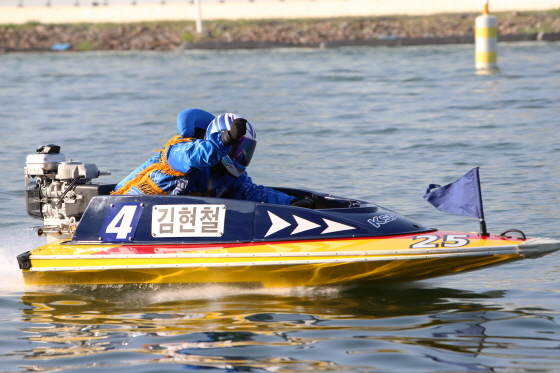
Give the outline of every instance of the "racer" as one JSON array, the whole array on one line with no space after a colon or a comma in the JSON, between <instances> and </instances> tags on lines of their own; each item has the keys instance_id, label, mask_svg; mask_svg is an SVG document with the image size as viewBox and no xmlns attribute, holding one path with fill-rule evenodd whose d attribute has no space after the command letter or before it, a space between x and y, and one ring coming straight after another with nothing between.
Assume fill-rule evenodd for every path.
<instances>
[{"instance_id":1,"label":"racer","mask_svg":"<svg viewBox=\"0 0 560 373\"><path fill-rule=\"evenodd\" d=\"M172 168L189 174L188 181L181 180L173 194L184 195L196 195L227 198L285 205L289 205L298 202L297 198L261 185L254 184L246 171L253 155L257 143L255 129L247 120L235 114L227 113L219 116L210 124L207 130L205 140L213 144L217 153L221 154L221 162L209 167L200 168L195 165L185 156L173 156L175 150L173 146L168 153L169 163Z\"/></svg>"},{"instance_id":2,"label":"racer","mask_svg":"<svg viewBox=\"0 0 560 373\"><path fill-rule=\"evenodd\" d=\"M314 207L313 201L308 198L298 200L297 198L264 186L254 184L245 171L251 160L256 146L256 133L252 125L245 119L235 114L227 113L216 117L208 126L204 140L177 136L170 140L162 150L117 185L115 194L157 194L190 195L227 198L310 208ZM188 131L179 129L181 134L188 135ZM203 128L205 121L202 121L198 128ZM192 127L185 126L192 131Z\"/></svg>"},{"instance_id":3,"label":"racer","mask_svg":"<svg viewBox=\"0 0 560 373\"><path fill-rule=\"evenodd\" d=\"M186 177L184 173L178 172L169 167L164 156L167 150L174 144L193 144L204 137L207 128L210 123L215 117L211 113L198 109L187 109L180 112L177 117L177 127L179 135L173 137L165 144L164 149L158 152L132 172L124 179L116 185L112 194L130 194L134 195L147 194L170 194L175 188L178 181ZM197 149L206 147L209 153L212 148L207 144L201 143L196 146ZM219 158L215 157L212 164L219 162ZM197 150L193 148L192 151Z\"/></svg>"}]
</instances>

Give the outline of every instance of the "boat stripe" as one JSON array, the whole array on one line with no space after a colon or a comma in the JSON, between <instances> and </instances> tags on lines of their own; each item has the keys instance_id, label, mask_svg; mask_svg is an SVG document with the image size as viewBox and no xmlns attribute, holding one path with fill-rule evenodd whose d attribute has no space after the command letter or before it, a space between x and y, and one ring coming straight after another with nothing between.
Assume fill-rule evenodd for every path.
<instances>
[{"instance_id":1,"label":"boat stripe","mask_svg":"<svg viewBox=\"0 0 560 373\"><path fill-rule=\"evenodd\" d=\"M489 250L482 252L471 252L455 253L432 255L414 255L387 257L371 257L335 259L310 260L280 261L250 262L214 263L191 263L169 264L122 265L108 266L87 266L65 267L33 267L27 271L36 272L59 271L89 271L130 269L164 268L184 268L207 267L225 267L256 266L286 266L316 264L329 264L359 262L386 261L403 260L434 259L442 259L456 257L491 256L502 255L519 255L517 248L511 248L508 250L500 250L499 254L493 250Z\"/></svg>"},{"instance_id":2,"label":"boat stripe","mask_svg":"<svg viewBox=\"0 0 560 373\"><path fill-rule=\"evenodd\" d=\"M428 230L428 231L411 234L356 237L350 237L313 239L266 241L233 242L215 243L196 242L186 243L154 243L133 245L127 244L110 244L102 246L97 241L87 242L81 242L77 244L67 243L74 247L79 246L89 246L93 248L96 246L101 246L98 253L102 253L103 248L113 249L118 248L142 247L147 249L152 248L183 248L189 251L211 249L219 248L219 249L252 247L259 246L293 244L312 244L344 241L359 243L365 241L370 241L373 243L380 241L385 241L390 242L404 240L409 241L414 235L421 235L430 234L437 235L442 237L451 234L465 234L464 232ZM522 239L508 238L496 236L491 236L484 238L480 238L476 233L468 239L475 240L479 239L488 242L494 241L516 243L518 245L526 241ZM63 242L60 246L66 246Z\"/></svg>"},{"instance_id":3,"label":"boat stripe","mask_svg":"<svg viewBox=\"0 0 560 373\"><path fill-rule=\"evenodd\" d=\"M31 255L30 260L72 260L85 259L89 260L100 259L138 259L193 258L257 258L261 257L265 258L276 257L313 257L336 256L378 256L401 255L403 254L411 256L427 254L448 254L468 252L495 252L513 250L518 250L517 245L503 245L505 246L485 247L474 247L447 249L448 250L438 249L417 249L370 251L304 252L255 253L208 253L194 254L190 253L176 254L131 254L95 255Z\"/></svg>"}]
</instances>

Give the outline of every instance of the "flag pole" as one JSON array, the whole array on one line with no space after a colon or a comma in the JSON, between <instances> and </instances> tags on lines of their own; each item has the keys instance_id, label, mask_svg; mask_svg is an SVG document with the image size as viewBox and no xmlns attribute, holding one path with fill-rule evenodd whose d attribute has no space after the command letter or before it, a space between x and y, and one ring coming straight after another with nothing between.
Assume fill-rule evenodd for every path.
<instances>
[{"instance_id":1,"label":"flag pole","mask_svg":"<svg viewBox=\"0 0 560 373\"><path fill-rule=\"evenodd\" d=\"M490 235L487 231L486 223L485 220L481 219L480 222L480 231L481 229L480 235L483 236L488 236Z\"/></svg>"},{"instance_id":2,"label":"flag pole","mask_svg":"<svg viewBox=\"0 0 560 373\"><path fill-rule=\"evenodd\" d=\"M488 233L484 215L481 190L479 172L479 170L477 166L476 171L477 177L476 177L478 185L478 190L480 205L480 209L481 217L479 221L480 227L480 235L483 236L489 236L490 234Z\"/></svg>"}]
</instances>

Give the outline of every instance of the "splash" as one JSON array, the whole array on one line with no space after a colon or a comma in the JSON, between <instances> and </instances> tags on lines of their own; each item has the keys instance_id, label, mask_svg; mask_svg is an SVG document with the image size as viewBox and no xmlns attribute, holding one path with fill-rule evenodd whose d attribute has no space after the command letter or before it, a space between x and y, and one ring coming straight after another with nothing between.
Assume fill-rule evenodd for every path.
<instances>
[{"instance_id":1,"label":"splash","mask_svg":"<svg viewBox=\"0 0 560 373\"><path fill-rule=\"evenodd\" d=\"M22 276L17 261L17 255L37 247L45 244L45 238L38 237L34 235L31 229L23 228L13 228L1 227L0 232L0 271L2 278L0 282L0 294L30 290L24 285Z\"/></svg>"},{"instance_id":2,"label":"splash","mask_svg":"<svg viewBox=\"0 0 560 373\"><path fill-rule=\"evenodd\" d=\"M178 285L171 288L159 288L157 292L154 292L150 300L153 302L169 302L183 300L219 300L227 297L244 296L299 297L312 298L316 299L337 297L345 288L343 287L303 287L278 288L247 287L217 284L209 284L207 285Z\"/></svg>"}]
</instances>

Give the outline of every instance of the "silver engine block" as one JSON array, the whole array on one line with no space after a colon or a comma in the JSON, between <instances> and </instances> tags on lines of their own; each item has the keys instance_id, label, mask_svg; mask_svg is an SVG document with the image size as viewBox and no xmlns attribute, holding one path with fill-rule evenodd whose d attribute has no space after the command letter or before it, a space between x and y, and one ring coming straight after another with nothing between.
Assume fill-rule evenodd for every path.
<instances>
[{"instance_id":1,"label":"silver engine block","mask_svg":"<svg viewBox=\"0 0 560 373\"><path fill-rule=\"evenodd\" d=\"M27 155L26 165L24 169L26 189L26 205L29 216L43 221L43 226L34 228L38 235L46 235L48 242L71 238L78 222L90 201L96 195L108 193L112 186L108 185L93 184L91 180L103 175L111 175L110 171L100 172L95 164L69 160L60 151L60 147L53 144L39 147L36 154Z\"/></svg>"}]
</instances>

